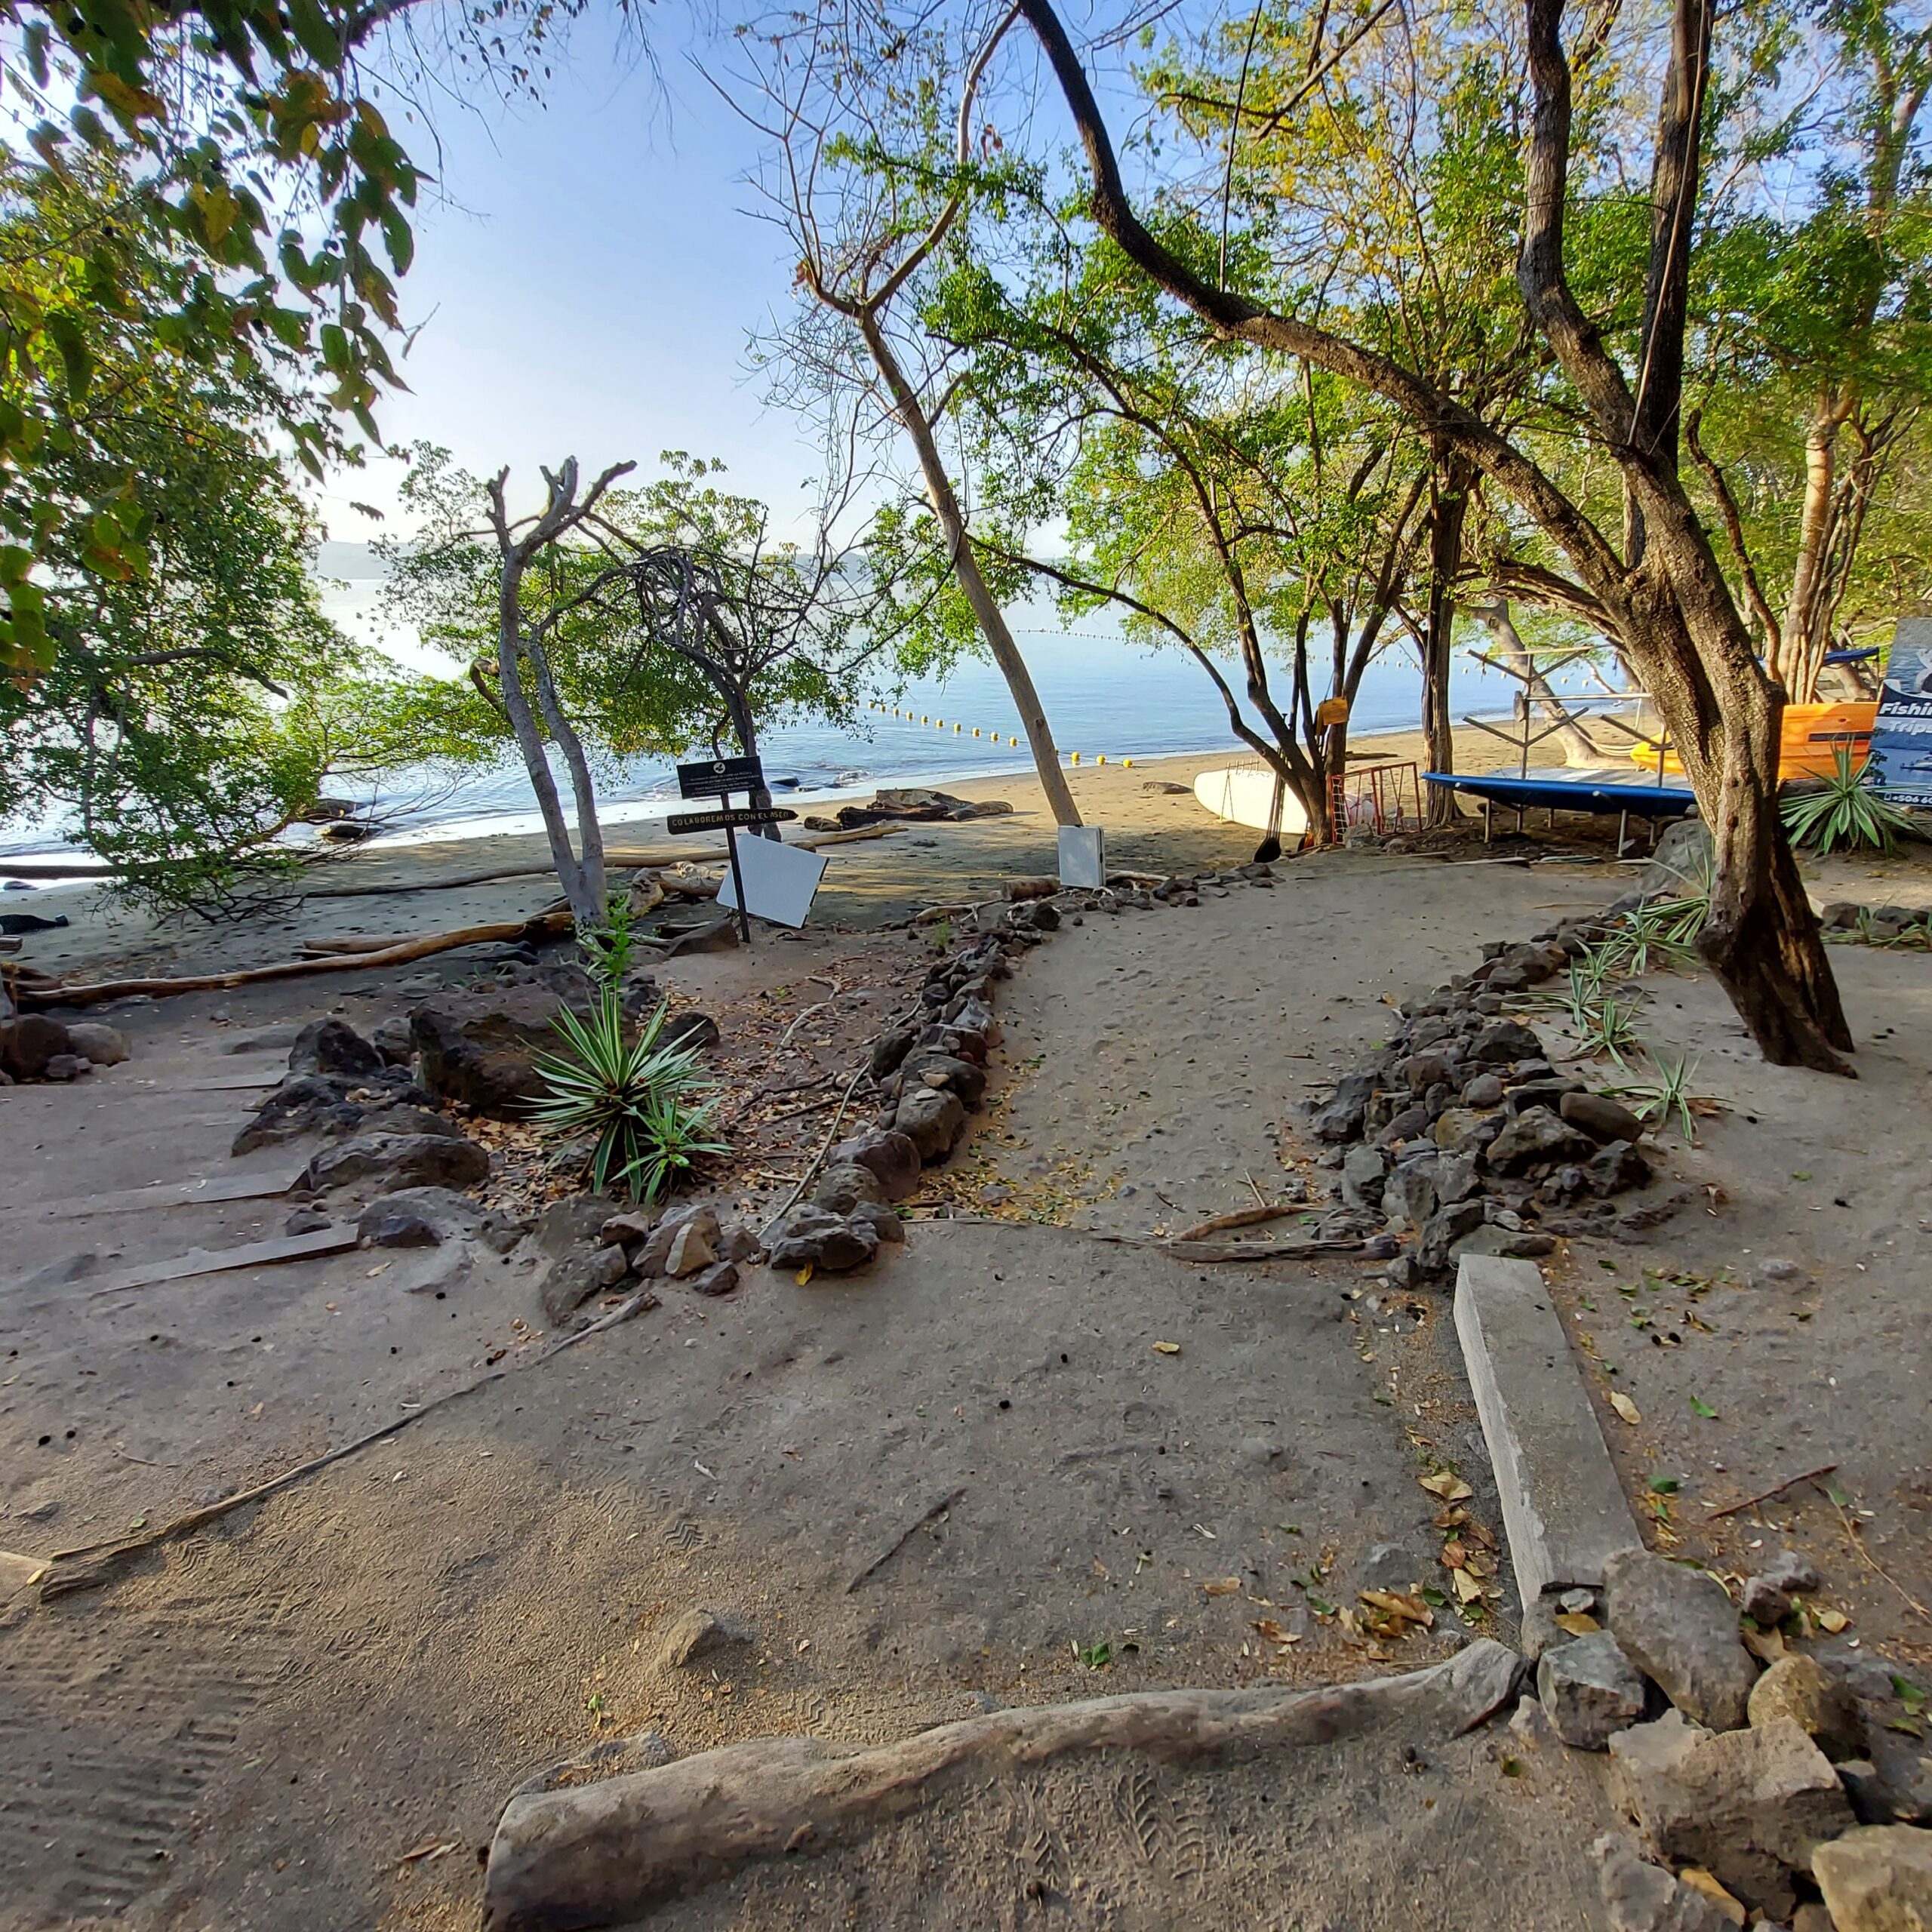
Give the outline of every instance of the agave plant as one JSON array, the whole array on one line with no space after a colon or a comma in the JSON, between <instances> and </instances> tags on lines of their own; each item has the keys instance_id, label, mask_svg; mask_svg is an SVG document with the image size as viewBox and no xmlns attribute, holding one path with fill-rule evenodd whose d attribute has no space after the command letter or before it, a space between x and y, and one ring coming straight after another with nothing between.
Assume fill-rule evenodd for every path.
<instances>
[{"instance_id":1,"label":"agave plant","mask_svg":"<svg viewBox=\"0 0 1932 1932\"><path fill-rule=\"evenodd\" d=\"M552 1134L597 1136L592 1163L592 1186L598 1191L620 1186L633 1200L654 1200L703 1156L729 1151L713 1130L717 1100L697 1067L696 1050L659 1044L669 1008L666 1001L629 1038L620 994L612 986L599 987L589 1018L565 1011L555 1023L566 1044L565 1051L539 1057L536 1067L548 1091L531 1109L536 1123Z\"/></svg>"},{"instance_id":2,"label":"agave plant","mask_svg":"<svg viewBox=\"0 0 1932 1932\"><path fill-rule=\"evenodd\" d=\"M1850 753L1842 747L1835 753L1834 774L1821 781L1821 789L1786 798L1780 812L1788 835L1795 844L1808 844L1822 856L1841 847L1848 850L1875 848L1888 854L1894 849L1897 835L1911 825L1909 816L1867 777L1871 768L1868 758L1854 766Z\"/></svg>"},{"instance_id":3,"label":"agave plant","mask_svg":"<svg viewBox=\"0 0 1932 1932\"><path fill-rule=\"evenodd\" d=\"M1629 1103L1638 1118L1647 1126L1661 1130L1675 1123L1691 1145L1698 1143L1694 1109L1697 1102L1690 1089L1700 1061L1687 1054L1672 1060L1656 1054L1652 1055L1660 1076L1655 1081L1611 1088L1607 1092Z\"/></svg>"}]
</instances>

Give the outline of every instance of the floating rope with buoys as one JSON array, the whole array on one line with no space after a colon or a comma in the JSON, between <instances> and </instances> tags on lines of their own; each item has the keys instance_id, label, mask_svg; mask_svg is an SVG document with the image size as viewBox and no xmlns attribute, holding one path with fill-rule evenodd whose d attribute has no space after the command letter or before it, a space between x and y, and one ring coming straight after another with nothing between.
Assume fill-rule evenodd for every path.
<instances>
[{"instance_id":1,"label":"floating rope with buoys","mask_svg":"<svg viewBox=\"0 0 1932 1932\"><path fill-rule=\"evenodd\" d=\"M979 727L968 728L959 721L949 721L928 714L916 714L876 700L867 700L867 707L903 722L922 725L964 737L970 728L971 736L997 745L1003 742L1016 749L1022 745L1020 737ZM1081 767L1084 754L1075 752L1060 755L1072 767ZM1109 755L1100 754L1091 756L1092 764L1106 767L1109 762ZM1122 768L1131 768L1134 761L1130 755L1115 761Z\"/></svg>"}]
</instances>

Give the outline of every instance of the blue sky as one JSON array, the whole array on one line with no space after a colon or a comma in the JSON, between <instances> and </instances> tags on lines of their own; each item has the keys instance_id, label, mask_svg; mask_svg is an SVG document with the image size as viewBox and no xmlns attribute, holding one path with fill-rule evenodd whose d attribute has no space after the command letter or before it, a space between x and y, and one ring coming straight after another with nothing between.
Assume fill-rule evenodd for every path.
<instances>
[{"instance_id":1,"label":"blue sky","mask_svg":"<svg viewBox=\"0 0 1932 1932\"><path fill-rule=\"evenodd\" d=\"M391 446L424 438L446 445L472 471L491 473L506 463L534 482L537 466L575 454L588 471L632 457L648 471L665 448L724 458L732 486L764 497L781 515L804 507L816 460L794 417L763 407L761 379L746 371L746 336L790 303L790 269L779 232L749 215L755 197L743 178L757 162L758 141L686 60L677 8L649 11L659 52L658 82L614 49L606 29L588 25L558 69L546 106L441 104L435 111L442 195L422 211L415 263L401 285L405 315L422 328L400 369L411 392L386 400L377 418ZM334 478L321 507L331 537L355 541L379 531L349 506L358 500L392 512L401 465L377 457L368 469ZM432 162L420 125L405 133L414 155Z\"/></svg>"}]
</instances>

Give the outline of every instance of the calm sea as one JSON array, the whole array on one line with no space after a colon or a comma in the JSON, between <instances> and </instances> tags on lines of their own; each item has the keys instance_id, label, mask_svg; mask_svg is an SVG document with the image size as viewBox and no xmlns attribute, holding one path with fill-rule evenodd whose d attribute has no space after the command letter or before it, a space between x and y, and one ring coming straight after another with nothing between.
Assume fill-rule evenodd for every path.
<instances>
[{"instance_id":1,"label":"calm sea","mask_svg":"<svg viewBox=\"0 0 1932 1932\"><path fill-rule=\"evenodd\" d=\"M946 677L875 694L886 709L864 709L853 731L810 721L774 728L760 746L768 777L796 781L785 796L809 802L868 795L875 786L918 785L1031 771L1023 732L1002 678L989 663L967 660ZM1050 605L1014 609L1014 628L1063 754L1081 753L1081 761L1224 751L1241 760L1252 755L1234 735L1212 681L1189 655L1131 643L1104 619L1087 618L1077 631L1061 628ZM417 841L541 829L527 778L512 752L491 767L454 774L428 769L398 771L380 785L331 784L331 792L390 818L396 836ZM1398 645L1370 666L1352 720L1356 734L1416 728L1420 721L1420 676L1414 652ZM323 595L328 611L349 633L413 665L448 673L448 664L382 626L378 581L360 576L331 583ZM599 785L601 816L614 821L657 816L677 794L671 761L640 757L625 761ZM1459 651L1451 684L1454 715L1506 713L1515 685ZM55 827L0 826L0 854L66 851ZM1579 691L1589 686L1581 672L1557 680ZM1238 690L1239 670L1225 666Z\"/></svg>"}]
</instances>

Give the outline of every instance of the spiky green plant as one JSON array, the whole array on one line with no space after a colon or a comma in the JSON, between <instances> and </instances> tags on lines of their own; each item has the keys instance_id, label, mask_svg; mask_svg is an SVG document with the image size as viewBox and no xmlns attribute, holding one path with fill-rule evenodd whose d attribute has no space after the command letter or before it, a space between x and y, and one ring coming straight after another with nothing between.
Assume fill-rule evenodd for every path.
<instances>
[{"instance_id":1,"label":"spiky green plant","mask_svg":"<svg viewBox=\"0 0 1932 1932\"><path fill-rule=\"evenodd\" d=\"M596 1135L591 1165L593 1188L623 1187L633 1200L652 1200L669 1189L700 1158L729 1150L714 1134L716 1098L696 1063L697 1050L659 1044L669 1008L666 1001L629 1038L618 992L601 986L587 1020L566 1010L555 1022L566 1050L539 1057L535 1064L548 1091L532 1107L532 1118L545 1131L559 1136Z\"/></svg>"},{"instance_id":2,"label":"spiky green plant","mask_svg":"<svg viewBox=\"0 0 1932 1932\"><path fill-rule=\"evenodd\" d=\"M1788 835L1795 844L1808 845L1822 856L1837 849L1876 849L1888 855L1894 848L1898 835L1910 826L1909 815L1867 777L1871 770L1869 758L1854 764L1850 752L1841 747L1835 755L1834 774L1821 781L1821 789L1787 798L1781 805L1781 815Z\"/></svg>"},{"instance_id":3,"label":"spiky green plant","mask_svg":"<svg viewBox=\"0 0 1932 1932\"><path fill-rule=\"evenodd\" d=\"M1591 957L1598 963L1598 977L1635 977L1659 969L1689 970L1697 964L1697 957L1685 932L1694 900L1658 901L1621 915L1609 933L1592 949ZM1699 930L1709 912L1706 900L1695 924Z\"/></svg>"},{"instance_id":4,"label":"spiky green plant","mask_svg":"<svg viewBox=\"0 0 1932 1932\"><path fill-rule=\"evenodd\" d=\"M1700 1063L1694 1057L1682 1054L1673 1060L1653 1053L1651 1057L1658 1070L1657 1080L1608 1088L1609 1094L1629 1103L1635 1114L1647 1126L1661 1128L1675 1121L1687 1140L1694 1145L1697 1140L1690 1088Z\"/></svg>"},{"instance_id":5,"label":"spiky green plant","mask_svg":"<svg viewBox=\"0 0 1932 1932\"><path fill-rule=\"evenodd\" d=\"M605 925L579 934L579 944L586 968L594 980L608 988L620 989L635 951L635 918L629 892L626 889L609 895Z\"/></svg>"}]
</instances>

